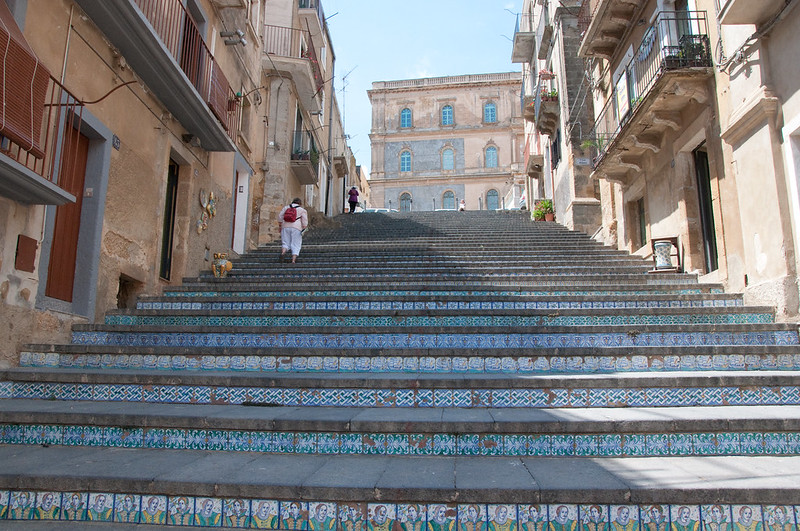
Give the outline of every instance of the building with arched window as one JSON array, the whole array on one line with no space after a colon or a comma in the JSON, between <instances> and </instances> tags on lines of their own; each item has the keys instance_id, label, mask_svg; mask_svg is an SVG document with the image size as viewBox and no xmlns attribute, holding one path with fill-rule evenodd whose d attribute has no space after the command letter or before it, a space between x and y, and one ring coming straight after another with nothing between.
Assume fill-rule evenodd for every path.
<instances>
[{"instance_id":1,"label":"building with arched window","mask_svg":"<svg viewBox=\"0 0 800 531\"><path fill-rule=\"evenodd\" d=\"M468 210L514 208L524 207L523 117L519 99L522 86L521 73L495 73L394 81L375 82L369 92L373 113L373 128L371 132L372 160L370 187L372 204L377 207L404 208L403 197L408 193L408 208L414 211L456 209L463 198Z\"/></svg>"}]
</instances>

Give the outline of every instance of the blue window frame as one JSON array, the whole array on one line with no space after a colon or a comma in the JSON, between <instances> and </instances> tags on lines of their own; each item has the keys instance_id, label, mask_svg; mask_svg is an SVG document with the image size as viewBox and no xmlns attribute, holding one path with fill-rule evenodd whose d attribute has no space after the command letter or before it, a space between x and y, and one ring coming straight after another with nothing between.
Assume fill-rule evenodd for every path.
<instances>
[{"instance_id":1,"label":"blue window frame","mask_svg":"<svg viewBox=\"0 0 800 531\"><path fill-rule=\"evenodd\" d=\"M455 210L456 206L455 203L455 199L454 192L447 190L443 195L442 201L442 205L443 209Z\"/></svg>"},{"instance_id":2,"label":"blue window frame","mask_svg":"<svg viewBox=\"0 0 800 531\"><path fill-rule=\"evenodd\" d=\"M486 197L487 210L497 210L499 207L499 195L496 190L492 189L487 192Z\"/></svg>"},{"instance_id":3,"label":"blue window frame","mask_svg":"<svg viewBox=\"0 0 800 531\"><path fill-rule=\"evenodd\" d=\"M400 172L410 172L412 167L411 159L411 155L410 151L403 151L400 155Z\"/></svg>"},{"instance_id":4,"label":"blue window frame","mask_svg":"<svg viewBox=\"0 0 800 531\"><path fill-rule=\"evenodd\" d=\"M484 106L484 117L483 119L485 123L496 123L497 121L496 105L493 103L486 103Z\"/></svg>"},{"instance_id":5,"label":"blue window frame","mask_svg":"<svg viewBox=\"0 0 800 531\"><path fill-rule=\"evenodd\" d=\"M494 168L498 167L498 156L496 147L488 147L485 151L485 164L486 168Z\"/></svg>"},{"instance_id":6,"label":"blue window frame","mask_svg":"<svg viewBox=\"0 0 800 531\"><path fill-rule=\"evenodd\" d=\"M453 125L454 121L453 107L451 105L447 105L442 108L441 113L441 125Z\"/></svg>"},{"instance_id":7,"label":"blue window frame","mask_svg":"<svg viewBox=\"0 0 800 531\"><path fill-rule=\"evenodd\" d=\"M447 147L442 153L442 170L454 170L454 150Z\"/></svg>"},{"instance_id":8,"label":"blue window frame","mask_svg":"<svg viewBox=\"0 0 800 531\"><path fill-rule=\"evenodd\" d=\"M410 109L404 108L400 114L400 128L408 128L412 127L412 114Z\"/></svg>"}]
</instances>

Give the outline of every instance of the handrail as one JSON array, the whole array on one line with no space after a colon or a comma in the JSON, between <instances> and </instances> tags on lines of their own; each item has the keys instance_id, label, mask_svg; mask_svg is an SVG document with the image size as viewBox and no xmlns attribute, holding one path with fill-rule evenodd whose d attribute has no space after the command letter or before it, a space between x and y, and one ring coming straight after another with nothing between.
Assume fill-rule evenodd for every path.
<instances>
[{"instance_id":1,"label":"handrail","mask_svg":"<svg viewBox=\"0 0 800 531\"><path fill-rule=\"evenodd\" d=\"M641 43L633 57L627 64L623 74L617 82L608 100L596 119L594 126L594 139L598 153L595 162L595 167L603 159L608 148L629 120L638 106L648 95L656 83L667 72L679 69L713 66L708 35L708 25L706 12L666 11L660 13L652 26L646 31Z\"/></svg>"}]
</instances>

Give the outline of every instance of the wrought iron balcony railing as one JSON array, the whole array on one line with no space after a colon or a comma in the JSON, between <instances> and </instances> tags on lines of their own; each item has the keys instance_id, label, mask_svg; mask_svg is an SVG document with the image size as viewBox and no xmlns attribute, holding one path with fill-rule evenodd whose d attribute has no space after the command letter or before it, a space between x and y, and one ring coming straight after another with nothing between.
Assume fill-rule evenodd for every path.
<instances>
[{"instance_id":1,"label":"wrought iron balcony railing","mask_svg":"<svg viewBox=\"0 0 800 531\"><path fill-rule=\"evenodd\" d=\"M14 174L16 179L25 179L25 171L30 172L58 185L60 170L70 164L70 159L77 156L75 149L70 149L66 141L68 129L80 129L84 105L54 78L50 75L44 101L34 105L42 105L41 113L37 112L40 122L33 124L34 142L13 140L8 136L0 136L0 153L9 159L9 163L0 159L0 179L4 180ZM56 194L23 185L18 187L18 200L31 203L61 204L68 201L66 193Z\"/></svg>"},{"instance_id":2,"label":"wrought iron balcony railing","mask_svg":"<svg viewBox=\"0 0 800 531\"><path fill-rule=\"evenodd\" d=\"M232 138L236 131L238 112L238 100L227 79L209 50L191 16L180 0L134 0L176 62L180 65L181 69Z\"/></svg>"},{"instance_id":3,"label":"wrought iron balcony railing","mask_svg":"<svg viewBox=\"0 0 800 531\"><path fill-rule=\"evenodd\" d=\"M324 80L315 49L309 33L303 30L281 26L265 25L264 38L264 53L282 57L307 60L311 68L313 78L317 92L321 92L324 87ZM303 39L304 35L307 41L307 46L303 48Z\"/></svg>"},{"instance_id":4,"label":"wrought iron balcony railing","mask_svg":"<svg viewBox=\"0 0 800 531\"><path fill-rule=\"evenodd\" d=\"M596 163L601 161L607 150L642 102L650 93L658 80L672 71L701 67L712 67L712 62L706 12L661 12L655 22L646 32L640 45L615 86L605 106L599 114L594 127L595 140L598 153Z\"/></svg>"}]
</instances>

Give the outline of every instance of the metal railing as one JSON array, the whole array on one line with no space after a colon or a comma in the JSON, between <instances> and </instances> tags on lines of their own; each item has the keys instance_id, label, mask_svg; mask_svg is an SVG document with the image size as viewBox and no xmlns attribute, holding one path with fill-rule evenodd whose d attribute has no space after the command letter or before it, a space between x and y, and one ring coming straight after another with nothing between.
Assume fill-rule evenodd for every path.
<instances>
[{"instance_id":1,"label":"metal railing","mask_svg":"<svg viewBox=\"0 0 800 531\"><path fill-rule=\"evenodd\" d=\"M317 11L317 15L322 25L325 21L325 16L322 7L321 1L317 0L299 0L298 7L301 9L313 9Z\"/></svg>"},{"instance_id":2,"label":"metal railing","mask_svg":"<svg viewBox=\"0 0 800 531\"><path fill-rule=\"evenodd\" d=\"M601 160L610 145L658 80L666 73L677 69L713 66L712 62L706 12L682 12L661 12L654 23L646 32L639 47L625 69L624 73L617 82L606 104L599 114L594 126L595 141L598 152L597 163Z\"/></svg>"},{"instance_id":3,"label":"metal railing","mask_svg":"<svg viewBox=\"0 0 800 531\"><path fill-rule=\"evenodd\" d=\"M552 86L551 80L540 77L537 86L534 107L534 121L538 122L542 103L545 101L558 101L558 94Z\"/></svg>"},{"instance_id":4,"label":"metal railing","mask_svg":"<svg viewBox=\"0 0 800 531\"><path fill-rule=\"evenodd\" d=\"M59 171L73 161L77 154L77 143L66 142L68 129L80 130L84 105L51 75L48 87L39 132L39 144L42 152L37 152L32 146L24 147L7 137L0 137L0 153L12 159L34 173L57 184Z\"/></svg>"},{"instance_id":5,"label":"metal railing","mask_svg":"<svg viewBox=\"0 0 800 531\"><path fill-rule=\"evenodd\" d=\"M518 13L516 17L515 33L534 33L536 30L534 15L531 11L527 13Z\"/></svg>"},{"instance_id":6,"label":"metal railing","mask_svg":"<svg viewBox=\"0 0 800 531\"><path fill-rule=\"evenodd\" d=\"M324 80L315 49L311 36L307 31L288 27L267 25L264 30L264 52L274 56L307 60L310 64L315 85L318 92L324 88ZM303 36L307 41L304 49L303 45Z\"/></svg>"},{"instance_id":7,"label":"metal railing","mask_svg":"<svg viewBox=\"0 0 800 531\"><path fill-rule=\"evenodd\" d=\"M232 138L236 131L238 112L238 100L227 79L215 61L213 56L204 41L191 15L179 0L134 0L174 59L179 63L181 69Z\"/></svg>"},{"instance_id":8,"label":"metal railing","mask_svg":"<svg viewBox=\"0 0 800 531\"><path fill-rule=\"evenodd\" d=\"M579 10L578 19L578 27L582 37L588 29L594 16L603 0L583 0L582 4Z\"/></svg>"}]
</instances>

